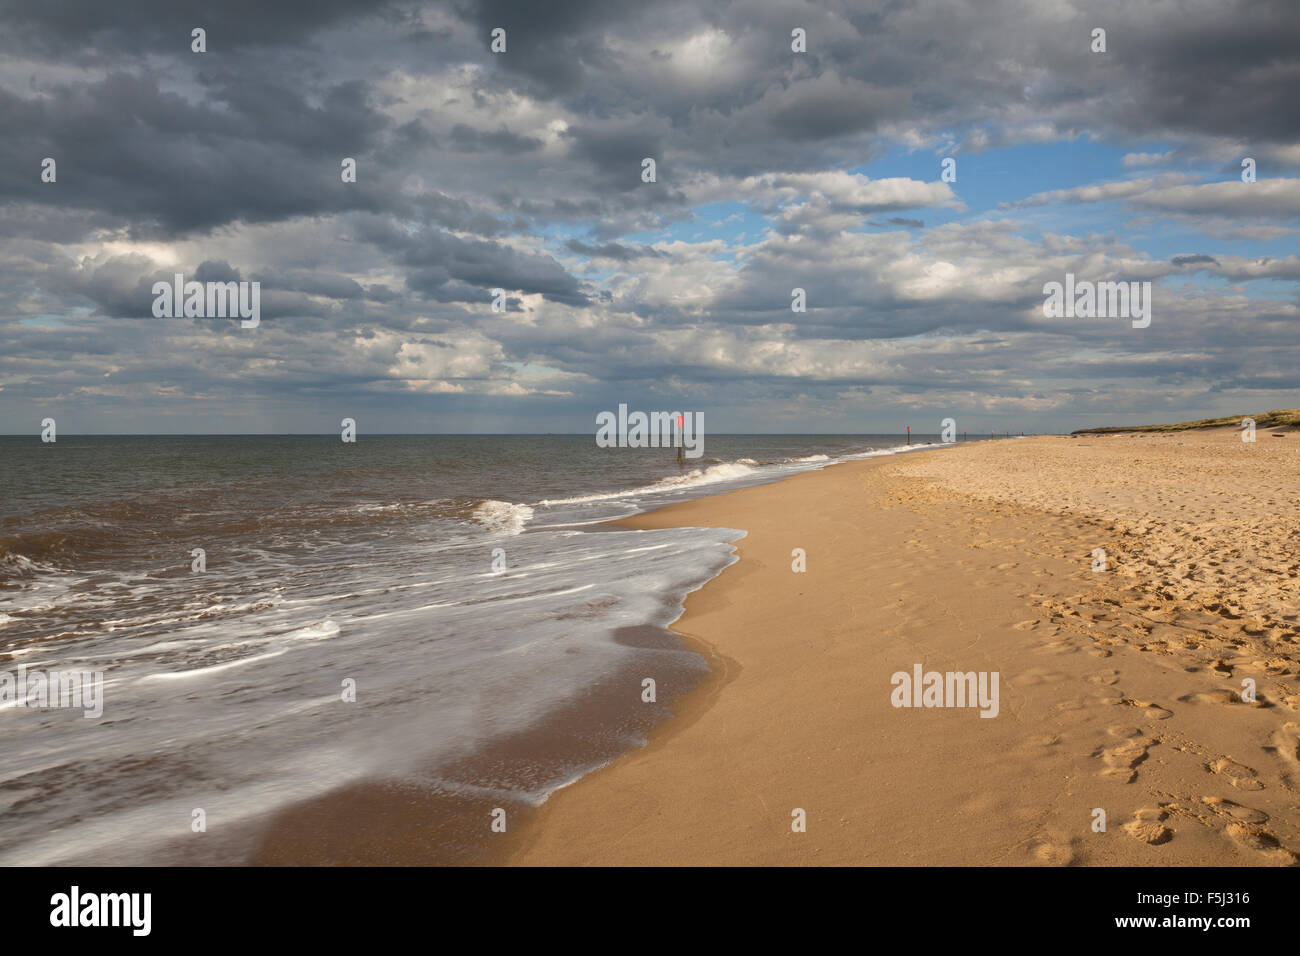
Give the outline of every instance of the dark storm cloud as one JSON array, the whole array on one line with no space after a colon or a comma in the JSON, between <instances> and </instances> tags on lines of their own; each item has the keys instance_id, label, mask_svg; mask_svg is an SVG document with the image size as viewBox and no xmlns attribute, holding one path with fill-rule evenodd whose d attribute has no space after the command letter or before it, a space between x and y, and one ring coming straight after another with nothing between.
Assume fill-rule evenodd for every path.
<instances>
[{"instance_id":1,"label":"dark storm cloud","mask_svg":"<svg viewBox=\"0 0 1300 956\"><path fill-rule=\"evenodd\" d=\"M107 316L136 318L150 316L154 297L150 290L155 279L162 279L154 272L153 265L148 259L138 256L121 256L93 265L83 263L74 268L69 265L56 266L46 271L42 278L42 285L53 295L68 294L83 300L77 304L92 303L95 313Z\"/></svg>"},{"instance_id":2,"label":"dark storm cloud","mask_svg":"<svg viewBox=\"0 0 1300 956\"><path fill-rule=\"evenodd\" d=\"M820 77L796 84L769 98L768 118L774 135L802 142L851 136L877 128L883 121L907 117L911 104L910 94L904 90L879 90L840 81L830 72Z\"/></svg>"},{"instance_id":3,"label":"dark storm cloud","mask_svg":"<svg viewBox=\"0 0 1300 956\"><path fill-rule=\"evenodd\" d=\"M542 143L538 138L521 136L504 129L488 132L474 129L464 124L457 124L452 130L452 138L451 149L460 152L482 152L493 151L509 154L525 153L534 151L541 147Z\"/></svg>"},{"instance_id":4,"label":"dark storm cloud","mask_svg":"<svg viewBox=\"0 0 1300 956\"><path fill-rule=\"evenodd\" d=\"M364 103L364 91L354 83L327 89L322 107L312 108L296 91L286 88L234 92L226 83L228 110L189 103L177 94L162 92L154 81L117 72L101 82L64 87L53 97L25 101L0 90L0 126L29 130L29 136L0 140L0 160L7 174L0 179L0 201L29 202L62 210L79 208L110 215L135 233L158 236L208 229L235 221L262 222L362 208L396 209L397 180L375 168L350 190L339 181L342 156L362 154L373 147L384 119ZM39 177L44 156L57 162L57 182L44 184Z\"/></svg>"},{"instance_id":5,"label":"dark storm cloud","mask_svg":"<svg viewBox=\"0 0 1300 956\"><path fill-rule=\"evenodd\" d=\"M520 1L463 6L484 39L492 27L518 24L510 54L495 57L504 77L517 76L522 88L557 95L585 94L608 103L647 103L690 137L710 137L709 130L685 122L690 110L713 123L715 110L733 142L745 141L747 128L766 127L766 137L817 139L854 135L891 118L943 127L1003 120L1014 110L1030 111L1060 129L1103 128L1139 137L1170 133L1290 141L1300 133L1298 111L1286 109L1287 92L1300 82L1294 50L1300 45L1300 22L1288 0L1251 0L1236 4L1189 4L1177 14L1112 0L1066 16L1011 1L980 4L894 4L870 12L853 3L737 2L704 13L693 4L586 3L537 5ZM659 37L666 21L680 23L679 35L708 26L727 31L729 72L748 81L715 83L686 97L670 78L629 77L607 38ZM802 60L789 57L789 29L796 24L808 30L809 52ZM1091 29L1105 27L1109 48L1103 55L1090 52ZM672 65L672 53L658 53L664 66Z\"/></svg>"},{"instance_id":6,"label":"dark storm cloud","mask_svg":"<svg viewBox=\"0 0 1300 956\"><path fill-rule=\"evenodd\" d=\"M1294 55L1300 47L1300 22L1294 3L1251 0L1241 3L1182 9L1176 17L1159 17L1156 11L1130 5L1119 40L1128 67L1125 74L1141 81L1137 96L1124 111L1124 120L1138 129L1147 124L1185 131L1207 131L1248 140L1291 141L1300 136L1300 110L1281 108L1280 90L1300 88L1300 64Z\"/></svg>"},{"instance_id":7,"label":"dark storm cloud","mask_svg":"<svg viewBox=\"0 0 1300 956\"><path fill-rule=\"evenodd\" d=\"M445 287L456 291L451 301L487 301L481 290L494 287L540 294L563 302L582 303L588 298L580 289L578 281L550 256L530 254L487 240L466 240L440 232L431 231L417 237L391 233L387 238L397 256L408 268L407 284L410 289L440 300L437 292Z\"/></svg>"},{"instance_id":8,"label":"dark storm cloud","mask_svg":"<svg viewBox=\"0 0 1300 956\"><path fill-rule=\"evenodd\" d=\"M518 76L524 89L541 96L565 95L579 90L589 68L608 65L609 56L602 41L603 31L643 7L639 0L567 0L561 3L540 3L533 0L481 0L475 3L458 0L453 5L463 18L474 25L474 34L486 51L489 47L492 30L499 28L506 30L507 54L497 56L498 66Z\"/></svg>"},{"instance_id":9,"label":"dark storm cloud","mask_svg":"<svg viewBox=\"0 0 1300 956\"><path fill-rule=\"evenodd\" d=\"M191 0L135 0L129 3L104 3L93 0L45 0L36 4L18 0L0 1L0 18L6 26L0 34L0 48L27 55L34 51L54 57L82 56L92 58L151 53L190 52L192 29L202 26L208 33L210 48L277 47L297 44L322 28L357 18L358 6L348 0L278 0L273 4L255 0L223 0L219 5ZM394 5L382 0L366 4L367 12L377 14Z\"/></svg>"},{"instance_id":10,"label":"dark storm cloud","mask_svg":"<svg viewBox=\"0 0 1300 956\"><path fill-rule=\"evenodd\" d=\"M662 134L657 122L640 116L622 122L572 128L565 133L572 142L571 154L575 159L588 163L597 180L604 189L631 193L639 190L642 197L652 197L664 190L651 188L672 181L673 166L665 157ZM656 183L645 183L642 178L643 162L645 158L655 159Z\"/></svg>"}]
</instances>

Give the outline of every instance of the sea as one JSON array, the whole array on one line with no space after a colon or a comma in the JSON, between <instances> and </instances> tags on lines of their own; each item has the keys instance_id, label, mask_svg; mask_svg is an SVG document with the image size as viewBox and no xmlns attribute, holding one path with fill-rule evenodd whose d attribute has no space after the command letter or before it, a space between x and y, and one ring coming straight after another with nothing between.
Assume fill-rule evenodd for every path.
<instances>
[{"instance_id":1,"label":"sea","mask_svg":"<svg viewBox=\"0 0 1300 956\"><path fill-rule=\"evenodd\" d=\"M591 435L374 435L206 436L0 437L0 674L71 672L102 674L102 715L0 702L0 865L242 862L250 858L261 822L357 781L382 779L449 794L489 808L539 806L558 789L637 745L679 697L708 674L707 662L667 632L689 595L731 564L744 529L626 530L603 523L691 498L758 484L853 459L923 450L939 437L883 435L708 435L702 457L679 462L674 448L599 448ZM561 749L501 748L607 686L616 675L631 676L623 708L592 708ZM245 835L209 855L187 836L223 832ZM658 674L657 692L646 693L645 676Z\"/></svg>"}]
</instances>

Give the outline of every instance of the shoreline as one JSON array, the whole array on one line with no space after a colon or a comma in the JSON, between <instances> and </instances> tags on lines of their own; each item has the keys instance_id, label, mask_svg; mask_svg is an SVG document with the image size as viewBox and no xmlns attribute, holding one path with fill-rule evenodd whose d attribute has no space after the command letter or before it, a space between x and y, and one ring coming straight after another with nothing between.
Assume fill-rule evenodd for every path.
<instances>
[{"instance_id":1,"label":"shoreline","mask_svg":"<svg viewBox=\"0 0 1300 956\"><path fill-rule=\"evenodd\" d=\"M1081 865L1100 866L1295 865L1300 856L1300 564L1290 563L1287 541L1300 538L1300 518L1274 506L1300 492L1300 447L1279 441L1245 451L1235 429L1224 434L1043 437L955 446L944 455L881 455L674 503L595 526L604 531L706 527L739 530L731 563L683 597L681 614L664 630L615 638L648 652L526 732L494 744L447 776L468 787L372 778L287 808L260 827L251 861L260 864L498 865ZM967 707L898 708L890 677L914 670L1001 676L996 720ZM501 796L525 765L556 784L556 756L570 777L536 804ZM614 746L591 758L591 728L631 727L644 744ZM682 683L663 666L675 656L694 655L709 666ZM507 832L485 837L487 799L510 809ZM639 703L644 676L660 681L657 707ZM1233 691L1245 678L1258 683L1258 701ZM1103 545L1110 565L1098 574L1094 558ZM803 571L792 566L795 547L805 551Z\"/></svg>"},{"instance_id":2,"label":"shoreline","mask_svg":"<svg viewBox=\"0 0 1300 956\"><path fill-rule=\"evenodd\" d=\"M628 734L653 742L666 725L681 726L693 719L698 701L709 699L719 672L736 666L708 644L668 627L645 625L621 629L614 642L645 650L575 698L563 702L534 725L491 742L470 755L427 773L438 784L419 783L420 773L413 779L369 777L277 809L251 840L250 862L260 865L335 864L425 865L430 864L491 865L509 861L553 796L648 744L628 742ZM720 491L584 527L584 534L650 529L636 520L674 506L743 491L744 487ZM658 698L652 709L641 701L640 677L656 654L669 660L684 653L700 667L684 663L674 671L655 670ZM686 600L736 565L735 549L745 536L728 536L730 555L718 571L672 601L679 623ZM486 825L485 796L507 811L507 832L484 835ZM509 793L523 769L529 781L551 792L536 803L525 793ZM788 474L751 487L763 487L826 469ZM894 452L865 459L871 461L900 457Z\"/></svg>"},{"instance_id":3,"label":"shoreline","mask_svg":"<svg viewBox=\"0 0 1300 956\"><path fill-rule=\"evenodd\" d=\"M1196 639L1203 605L1186 597L1161 607L1160 587L1136 583L1130 528L1103 509L1053 503L1062 481L1109 494L1108 473L1078 471L1099 444L1119 464L1134 438L1088 436L962 445L943 456L883 456L673 505L616 522L627 527L727 526L747 530L736 544L738 561L689 596L672 633L726 662L724 673L691 693L640 747L551 795L512 845L506 861L514 865L807 864L994 865L1291 865L1300 839L1290 802L1299 779L1285 758L1300 732L1293 632L1276 632L1277 661L1223 663L1224 647L1240 646L1235 630ZM1002 675L1002 720L981 720L970 711L894 709L888 703L890 674L920 662ZM1181 435L1145 442L1153 458L1129 473L1126 493L1140 505L1159 463L1190 458L1205 444ZM1233 700L1222 684L1224 666L1238 674L1259 672L1263 706ZM860 615L874 607L878 640L868 641L837 617ZM801 580L788 567L792 536L808 542L808 572ZM1110 543L1117 574L1091 574L1093 548ZM818 503L851 502L855 490L868 493L842 517L821 513ZM909 598L891 618L880 582ZM1239 448L1212 435L1213 452L1226 462ZM808 832L793 833L790 814L803 809ZM1104 833L1091 828L1099 808L1110 820ZM799 580L814 593L779 594ZM1178 639L1149 641L1164 626ZM1024 487L1003 480L1009 464ZM1281 766L1263 766L1269 754L1281 755Z\"/></svg>"}]
</instances>

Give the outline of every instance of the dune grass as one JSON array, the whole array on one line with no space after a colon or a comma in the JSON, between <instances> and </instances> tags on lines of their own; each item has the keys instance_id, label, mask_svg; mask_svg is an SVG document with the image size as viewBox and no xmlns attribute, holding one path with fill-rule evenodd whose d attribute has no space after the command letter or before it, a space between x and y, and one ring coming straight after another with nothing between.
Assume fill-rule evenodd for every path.
<instances>
[{"instance_id":1,"label":"dune grass","mask_svg":"<svg viewBox=\"0 0 1300 956\"><path fill-rule=\"evenodd\" d=\"M1253 415L1239 415L1170 424L1135 426L1112 426L1083 429L1072 432L1073 435L1138 432L1176 432L1230 426L1239 427L1244 418L1250 417L1255 420L1257 428L1300 427L1300 409L1274 410L1274 411Z\"/></svg>"}]
</instances>

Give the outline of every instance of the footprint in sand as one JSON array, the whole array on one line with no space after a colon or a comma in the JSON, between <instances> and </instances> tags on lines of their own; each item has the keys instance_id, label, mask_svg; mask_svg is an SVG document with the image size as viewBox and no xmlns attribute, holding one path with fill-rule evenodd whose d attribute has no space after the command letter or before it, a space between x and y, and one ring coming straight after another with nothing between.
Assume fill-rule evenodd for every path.
<instances>
[{"instance_id":1,"label":"footprint in sand","mask_svg":"<svg viewBox=\"0 0 1300 956\"><path fill-rule=\"evenodd\" d=\"M1244 765L1238 763L1226 757L1214 760L1207 768L1213 773L1225 776L1230 784L1239 790L1254 791L1264 789L1264 784L1258 780L1256 771Z\"/></svg>"},{"instance_id":2,"label":"footprint in sand","mask_svg":"<svg viewBox=\"0 0 1300 956\"><path fill-rule=\"evenodd\" d=\"M1180 702L1197 704L1242 705L1258 708L1268 706L1260 697L1253 701L1242 701L1239 692L1228 690L1217 690L1190 694L1178 698Z\"/></svg>"},{"instance_id":3,"label":"footprint in sand","mask_svg":"<svg viewBox=\"0 0 1300 956\"><path fill-rule=\"evenodd\" d=\"M1075 698L1061 701L1054 705L1054 710L1059 713L1083 712L1089 709L1089 701Z\"/></svg>"},{"instance_id":4,"label":"footprint in sand","mask_svg":"<svg viewBox=\"0 0 1300 956\"><path fill-rule=\"evenodd\" d=\"M1092 682L1108 686L1116 684L1120 678L1120 672L1116 670L1110 669L1102 671L1090 676L1088 680Z\"/></svg>"},{"instance_id":5,"label":"footprint in sand","mask_svg":"<svg viewBox=\"0 0 1300 956\"><path fill-rule=\"evenodd\" d=\"M1151 742L1139 737L1133 737L1102 751L1101 755L1105 768L1100 772L1100 776L1126 783L1132 782L1137 776L1136 767L1146 760Z\"/></svg>"},{"instance_id":6,"label":"footprint in sand","mask_svg":"<svg viewBox=\"0 0 1300 956\"><path fill-rule=\"evenodd\" d=\"M1271 747L1264 747L1270 749L1287 765L1280 775L1280 780L1284 787L1294 790L1297 786L1297 774L1300 774L1300 723L1288 722L1272 733Z\"/></svg>"},{"instance_id":7,"label":"footprint in sand","mask_svg":"<svg viewBox=\"0 0 1300 956\"><path fill-rule=\"evenodd\" d=\"M1261 854L1272 864L1280 866L1291 866L1297 863L1297 855L1281 846L1276 838L1271 834L1254 825L1234 822L1227 825L1224 832L1238 847Z\"/></svg>"},{"instance_id":8,"label":"footprint in sand","mask_svg":"<svg viewBox=\"0 0 1300 956\"><path fill-rule=\"evenodd\" d=\"M1122 829L1132 837L1141 842L1153 845L1159 845L1169 842L1173 836L1173 831L1161 823L1168 816L1164 810L1157 808L1146 808L1136 811L1134 820L1124 825Z\"/></svg>"},{"instance_id":9,"label":"footprint in sand","mask_svg":"<svg viewBox=\"0 0 1300 956\"><path fill-rule=\"evenodd\" d=\"M1273 746L1280 757L1293 766L1300 766L1300 723L1288 722L1276 731L1273 736Z\"/></svg>"},{"instance_id":10,"label":"footprint in sand","mask_svg":"<svg viewBox=\"0 0 1300 956\"><path fill-rule=\"evenodd\" d=\"M1266 674L1274 676L1280 676L1290 673L1293 663L1285 658L1273 658L1271 659L1252 662L1252 669L1256 669L1262 671Z\"/></svg>"},{"instance_id":11,"label":"footprint in sand","mask_svg":"<svg viewBox=\"0 0 1300 956\"><path fill-rule=\"evenodd\" d=\"M1060 734L1036 734L1028 737L1011 751L1018 756L1040 757L1059 745L1063 739Z\"/></svg>"},{"instance_id":12,"label":"footprint in sand","mask_svg":"<svg viewBox=\"0 0 1300 956\"><path fill-rule=\"evenodd\" d=\"M1072 643L1067 639L1062 640L1050 641L1037 648L1034 652L1040 654L1060 655L1076 653L1081 649Z\"/></svg>"},{"instance_id":13,"label":"footprint in sand","mask_svg":"<svg viewBox=\"0 0 1300 956\"><path fill-rule=\"evenodd\" d=\"M1054 831L1048 831L1039 835L1036 839L1037 845L1033 852L1034 857L1042 864L1054 866L1067 866L1074 862L1075 856L1073 845L1073 840L1069 835Z\"/></svg>"},{"instance_id":14,"label":"footprint in sand","mask_svg":"<svg viewBox=\"0 0 1300 956\"><path fill-rule=\"evenodd\" d=\"M1226 704L1239 701L1239 697L1235 692L1226 690L1219 690L1215 691L1190 694L1178 698L1181 702L1196 703L1222 703Z\"/></svg>"},{"instance_id":15,"label":"footprint in sand","mask_svg":"<svg viewBox=\"0 0 1300 956\"><path fill-rule=\"evenodd\" d=\"M1250 824L1261 824L1267 822L1269 815L1262 811L1251 808L1217 796L1203 796L1200 801L1218 812L1226 814L1238 822Z\"/></svg>"},{"instance_id":16,"label":"footprint in sand","mask_svg":"<svg viewBox=\"0 0 1300 956\"><path fill-rule=\"evenodd\" d=\"M1142 701L1138 700L1130 700L1132 705L1141 709L1144 717L1150 720L1160 720L1167 719L1173 716L1172 712L1164 708L1153 702Z\"/></svg>"}]
</instances>

